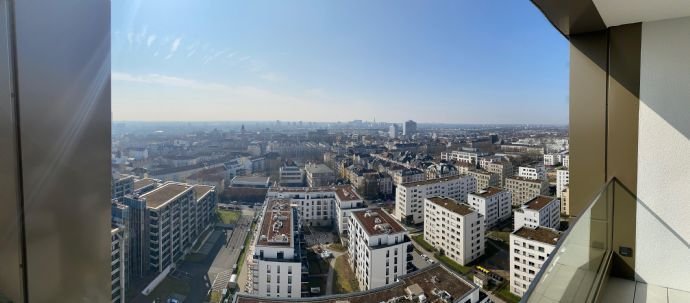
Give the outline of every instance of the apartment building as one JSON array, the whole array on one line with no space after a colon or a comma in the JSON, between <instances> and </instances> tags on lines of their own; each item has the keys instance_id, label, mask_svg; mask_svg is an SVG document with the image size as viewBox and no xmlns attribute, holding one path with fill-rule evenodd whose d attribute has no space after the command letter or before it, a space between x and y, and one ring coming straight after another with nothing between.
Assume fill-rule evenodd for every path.
<instances>
[{"instance_id":1,"label":"apartment building","mask_svg":"<svg viewBox=\"0 0 690 303\"><path fill-rule=\"evenodd\" d=\"M116 226L111 227L111 303L125 303L126 275L125 255L126 248L124 238L124 229Z\"/></svg>"},{"instance_id":2,"label":"apartment building","mask_svg":"<svg viewBox=\"0 0 690 303\"><path fill-rule=\"evenodd\" d=\"M483 156L486 154L476 152L456 151L449 152L441 152L441 160L449 161L454 160L459 162L470 163L476 166L479 162L479 157Z\"/></svg>"},{"instance_id":3,"label":"apartment building","mask_svg":"<svg viewBox=\"0 0 690 303\"><path fill-rule=\"evenodd\" d=\"M127 175L114 173L111 179L111 199L115 199L121 201L125 195L131 194L133 191L135 176L131 175Z\"/></svg>"},{"instance_id":4,"label":"apartment building","mask_svg":"<svg viewBox=\"0 0 690 303\"><path fill-rule=\"evenodd\" d=\"M407 273L408 252L412 252L412 245L407 231L381 208L353 211L350 219L349 230L350 240L348 248L349 261L361 290L368 290L394 283L399 277Z\"/></svg>"},{"instance_id":5,"label":"apartment building","mask_svg":"<svg viewBox=\"0 0 690 303\"><path fill-rule=\"evenodd\" d=\"M518 206L523 204L540 195L544 195L548 194L548 183L542 180L536 180L520 177L511 177L506 179L504 188L511 192L512 196L512 204Z\"/></svg>"},{"instance_id":6,"label":"apartment building","mask_svg":"<svg viewBox=\"0 0 690 303\"><path fill-rule=\"evenodd\" d=\"M519 229L524 226L535 228L539 226L556 229L558 229L560 224L560 212L561 208L559 199L547 196L537 196L524 204L518 209L514 210L514 231Z\"/></svg>"},{"instance_id":7,"label":"apartment building","mask_svg":"<svg viewBox=\"0 0 690 303\"><path fill-rule=\"evenodd\" d=\"M498 175L493 173L490 173L484 170L476 169L467 170L466 174L475 178L476 182L476 187L475 191L480 191L488 187L496 187L501 185L501 181Z\"/></svg>"},{"instance_id":8,"label":"apartment building","mask_svg":"<svg viewBox=\"0 0 690 303\"><path fill-rule=\"evenodd\" d=\"M569 183L569 170L565 169L559 169L558 171L557 169L556 179L557 183L556 192L557 197L560 198L562 197L562 192Z\"/></svg>"},{"instance_id":9,"label":"apartment building","mask_svg":"<svg viewBox=\"0 0 690 303\"><path fill-rule=\"evenodd\" d=\"M510 234L510 292L518 296L522 296L526 291L548 257L554 249L560 235L559 231L543 227L522 227Z\"/></svg>"},{"instance_id":10,"label":"apartment building","mask_svg":"<svg viewBox=\"0 0 690 303\"><path fill-rule=\"evenodd\" d=\"M347 224L350 213L354 210L362 209L366 207L361 196L356 191L352 185L344 185L340 186L316 187L271 187L267 193L267 199L275 198L280 199L288 199L297 206L301 222L305 226L337 226L340 234L347 232Z\"/></svg>"},{"instance_id":11,"label":"apartment building","mask_svg":"<svg viewBox=\"0 0 690 303\"><path fill-rule=\"evenodd\" d=\"M412 120L408 120L403 123L403 128L402 132L403 136L410 136L414 135L417 131L417 124L416 122Z\"/></svg>"},{"instance_id":12,"label":"apartment building","mask_svg":"<svg viewBox=\"0 0 690 303\"><path fill-rule=\"evenodd\" d=\"M399 221L414 224L418 224L423 222L424 218L424 201L427 197L442 196L451 198L461 202L467 202L467 195L476 190L476 182L475 178L467 175L455 175L457 176L400 184L396 190L396 201L395 216Z\"/></svg>"},{"instance_id":13,"label":"apartment building","mask_svg":"<svg viewBox=\"0 0 690 303\"><path fill-rule=\"evenodd\" d=\"M569 187L567 184L562 191L560 199L561 201L561 213L567 216L571 216L570 209L570 200Z\"/></svg>"},{"instance_id":14,"label":"apartment building","mask_svg":"<svg viewBox=\"0 0 690 303\"><path fill-rule=\"evenodd\" d=\"M451 164L446 161L443 161L438 163L434 163L428 166L425 171L426 179L434 179L453 176L459 174L458 170L455 166Z\"/></svg>"},{"instance_id":15,"label":"apartment building","mask_svg":"<svg viewBox=\"0 0 690 303\"><path fill-rule=\"evenodd\" d=\"M324 164L308 163L305 168L307 183L309 187L314 187L325 186L330 185L334 183L336 178L334 171Z\"/></svg>"},{"instance_id":16,"label":"apartment building","mask_svg":"<svg viewBox=\"0 0 690 303\"><path fill-rule=\"evenodd\" d=\"M528 166L520 166L518 169L518 176L521 177L533 180L546 180L546 171L544 167L540 165L532 165Z\"/></svg>"},{"instance_id":17,"label":"apartment building","mask_svg":"<svg viewBox=\"0 0 690 303\"><path fill-rule=\"evenodd\" d=\"M565 153L567 154L562 155L562 166L567 167L569 167L569 162L570 158L569 157L569 153Z\"/></svg>"},{"instance_id":18,"label":"apartment building","mask_svg":"<svg viewBox=\"0 0 690 303\"><path fill-rule=\"evenodd\" d=\"M554 166L558 165L562 162L561 158L561 154L557 153L547 153L549 154L544 154L544 159L543 159L545 167L546 166Z\"/></svg>"},{"instance_id":19,"label":"apartment building","mask_svg":"<svg viewBox=\"0 0 690 303\"><path fill-rule=\"evenodd\" d=\"M156 188L161 181L156 179L148 178L144 178L142 179L138 179L134 180L132 193L141 194L143 194L152 190Z\"/></svg>"},{"instance_id":20,"label":"apartment building","mask_svg":"<svg viewBox=\"0 0 690 303\"><path fill-rule=\"evenodd\" d=\"M250 284L250 292L263 297L288 298L302 298L302 250L300 246L299 231L299 213L296 207L291 206L291 201L286 199L272 199L267 201L262 213L259 225L259 235L254 239L253 248L253 257L249 264L253 278Z\"/></svg>"},{"instance_id":21,"label":"apartment building","mask_svg":"<svg viewBox=\"0 0 690 303\"><path fill-rule=\"evenodd\" d=\"M498 175L501 181L501 185L505 187L506 185L506 179L514 175L513 166L511 162L505 161L501 161L499 162L491 162L486 164L484 169L487 171Z\"/></svg>"},{"instance_id":22,"label":"apartment building","mask_svg":"<svg viewBox=\"0 0 690 303\"><path fill-rule=\"evenodd\" d=\"M468 204L471 207L484 217L485 231L494 226L498 223L511 217L512 211L512 196L510 192L496 187L488 187L468 195Z\"/></svg>"},{"instance_id":23,"label":"apartment building","mask_svg":"<svg viewBox=\"0 0 690 303\"><path fill-rule=\"evenodd\" d=\"M392 175L393 185L397 186L404 183L416 182L426 180L425 171L415 168L405 168L400 170L396 170Z\"/></svg>"},{"instance_id":24,"label":"apartment building","mask_svg":"<svg viewBox=\"0 0 690 303\"><path fill-rule=\"evenodd\" d=\"M479 213L466 204L459 203L454 199L442 197L429 197L425 201L424 239L438 250L442 254L450 258L460 264L465 265L484 254L484 232L485 228L484 217Z\"/></svg>"},{"instance_id":25,"label":"apartment building","mask_svg":"<svg viewBox=\"0 0 690 303\"><path fill-rule=\"evenodd\" d=\"M201 232L210 225L216 200L215 187L203 185L192 185L175 182L166 182L154 189L141 195L126 195L122 203L128 207L131 230L128 232L130 239L131 262L134 274L142 274L151 271L161 272L185 255Z\"/></svg>"},{"instance_id":26,"label":"apartment building","mask_svg":"<svg viewBox=\"0 0 690 303\"><path fill-rule=\"evenodd\" d=\"M279 178L280 176L279 182L281 186L303 186L304 182L304 170L299 167L292 161L285 161L279 170Z\"/></svg>"}]
</instances>

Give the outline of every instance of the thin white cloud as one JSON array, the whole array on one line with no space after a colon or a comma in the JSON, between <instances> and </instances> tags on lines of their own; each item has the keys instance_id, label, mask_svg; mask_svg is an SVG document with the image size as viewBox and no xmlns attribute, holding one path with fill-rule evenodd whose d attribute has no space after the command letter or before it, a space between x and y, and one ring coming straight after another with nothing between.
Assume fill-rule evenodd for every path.
<instances>
[{"instance_id":1,"label":"thin white cloud","mask_svg":"<svg viewBox=\"0 0 690 303\"><path fill-rule=\"evenodd\" d=\"M156 36L154 35L149 35L147 39L147 43L146 41L147 47L150 47L156 39Z\"/></svg>"},{"instance_id":2,"label":"thin white cloud","mask_svg":"<svg viewBox=\"0 0 690 303\"><path fill-rule=\"evenodd\" d=\"M129 46L131 47L133 45L134 39L134 34L130 32L130 33L127 34L127 38Z\"/></svg>"},{"instance_id":3,"label":"thin white cloud","mask_svg":"<svg viewBox=\"0 0 690 303\"><path fill-rule=\"evenodd\" d=\"M241 58L240 57L239 61L245 61L251 58L251 56L245 56Z\"/></svg>"},{"instance_id":4,"label":"thin white cloud","mask_svg":"<svg viewBox=\"0 0 690 303\"><path fill-rule=\"evenodd\" d=\"M180 37L179 37L172 41L171 48L169 54L164 58L166 59L170 59L175 53L179 47L181 43L182 38Z\"/></svg>"}]
</instances>

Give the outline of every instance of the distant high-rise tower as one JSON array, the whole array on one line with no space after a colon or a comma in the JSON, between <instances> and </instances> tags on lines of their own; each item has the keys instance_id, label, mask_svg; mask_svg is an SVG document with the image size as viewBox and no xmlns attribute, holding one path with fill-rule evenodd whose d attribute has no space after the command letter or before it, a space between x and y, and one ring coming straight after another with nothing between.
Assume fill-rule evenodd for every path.
<instances>
[{"instance_id":1,"label":"distant high-rise tower","mask_svg":"<svg viewBox=\"0 0 690 303\"><path fill-rule=\"evenodd\" d=\"M397 124L391 124L389 128L389 137L392 138L397 138L399 132L399 128Z\"/></svg>"},{"instance_id":2,"label":"distant high-rise tower","mask_svg":"<svg viewBox=\"0 0 690 303\"><path fill-rule=\"evenodd\" d=\"M403 135L406 136L411 136L417 132L417 124L416 122L412 120L407 120L403 125Z\"/></svg>"}]
</instances>

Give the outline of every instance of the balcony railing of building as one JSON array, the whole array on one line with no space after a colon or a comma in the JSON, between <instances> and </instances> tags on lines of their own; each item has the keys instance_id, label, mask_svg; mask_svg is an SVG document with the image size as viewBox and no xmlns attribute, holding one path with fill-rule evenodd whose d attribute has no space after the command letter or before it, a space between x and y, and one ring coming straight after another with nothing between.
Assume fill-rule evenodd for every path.
<instances>
[{"instance_id":1,"label":"balcony railing of building","mask_svg":"<svg viewBox=\"0 0 690 303\"><path fill-rule=\"evenodd\" d=\"M683 243L687 243L642 201L638 198L619 181L614 177L600 189L586 209L578 216L571 220L569 228L560 237L554 249L523 296L521 302L570 302L574 303L587 302L601 302L606 286L614 252L617 248L613 247L614 208L629 208L636 207L650 213L655 219L655 226L660 226L672 234ZM620 220L637 220L633 217Z\"/></svg>"}]
</instances>

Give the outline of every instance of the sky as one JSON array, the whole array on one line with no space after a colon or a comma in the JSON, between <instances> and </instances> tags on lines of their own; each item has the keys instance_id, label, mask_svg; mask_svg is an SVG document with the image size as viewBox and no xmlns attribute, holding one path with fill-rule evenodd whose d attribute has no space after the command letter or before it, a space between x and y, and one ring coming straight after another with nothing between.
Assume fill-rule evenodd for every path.
<instances>
[{"instance_id":1,"label":"sky","mask_svg":"<svg viewBox=\"0 0 690 303\"><path fill-rule=\"evenodd\" d=\"M423 123L505 123L568 124L568 43L528 0L454 0L448 1L376 0L321 1L139 0L112 0L112 109L114 121L347 121L357 119L372 121L399 122L411 119Z\"/></svg>"}]
</instances>

